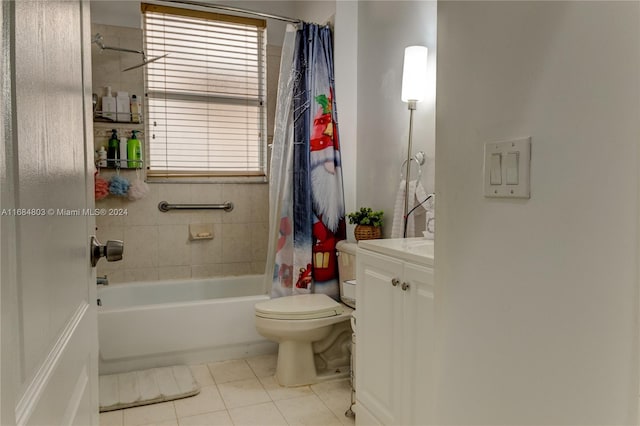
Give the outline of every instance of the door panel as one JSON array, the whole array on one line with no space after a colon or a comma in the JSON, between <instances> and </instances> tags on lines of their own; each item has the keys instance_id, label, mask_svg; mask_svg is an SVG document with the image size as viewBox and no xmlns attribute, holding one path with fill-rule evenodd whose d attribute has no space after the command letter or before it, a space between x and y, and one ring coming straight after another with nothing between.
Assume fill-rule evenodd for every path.
<instances>
[{"instance_id":1,"label":"door panel","mask_svg":"<svg viewBox=\"0 0 640 426\"><path fill-rule=\"evenodd\" d=\"M0 398L3 424L97 424L97 326L95 274L89 263L89 234L95 227L95 218L76 213L93 206L93 143L91 139L91 109L89 5L84 1L35 1L3 2L2 11L3 46L13 51L9 61L11 103L3 109L3 121L12 123L4 140L3 151L7 174L2 181L2 208L16 208L17 212L2 217L2 269L2 394Z\"/></svg>"}]
</instances>

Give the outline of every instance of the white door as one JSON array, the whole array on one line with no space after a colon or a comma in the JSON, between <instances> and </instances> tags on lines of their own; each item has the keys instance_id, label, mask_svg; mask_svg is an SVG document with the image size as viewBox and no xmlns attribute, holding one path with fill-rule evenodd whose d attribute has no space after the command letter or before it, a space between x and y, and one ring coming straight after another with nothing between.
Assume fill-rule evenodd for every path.
<instances>
[{"instance_id":1,"label":"white door","mask_svg":"<svg viewBox=\"0 0 640 426\"><path fill-rule=\"evenodd\" d=\"M98 425L97 364L97 324L95 274L89 260L89 236L95 228L95 219L81 210L93 207L93 154L91 124L90 21L88 1L70 1L2 1L1 62L0 79L3 83L0 99L2 149L0 153L1 225L0 229L1 319L0 424L5 425Z\"/></svg>"}]
</instances>

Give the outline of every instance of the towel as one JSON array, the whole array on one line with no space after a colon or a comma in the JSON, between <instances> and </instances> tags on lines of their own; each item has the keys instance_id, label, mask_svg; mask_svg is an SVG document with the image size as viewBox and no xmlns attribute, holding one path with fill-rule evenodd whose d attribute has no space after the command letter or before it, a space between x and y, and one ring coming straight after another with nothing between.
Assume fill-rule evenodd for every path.
<instances>
[{"instance_id":1,"label":"towel","mask_svg":"<svg viewBox=\"0 0 640 426\"><path fill-rule=\"evenodd\" d=\"M425 227L426 231L426 238L433 239L435 230L435 219L433 209L433 198L423 204L424 201L428 196L421 183L414 180L409 182L409 198L408 207L409 211L419 203L422 203L420 207L427 211L425 215L426 219ZM404 198L406 181L401 179L394 206L394 213L392 227L391 238L402 238L404 229L403 217L404 209ZM416 210L408 216L406 237L415 237L415 218Z\"/></svg>"}]
</instances>

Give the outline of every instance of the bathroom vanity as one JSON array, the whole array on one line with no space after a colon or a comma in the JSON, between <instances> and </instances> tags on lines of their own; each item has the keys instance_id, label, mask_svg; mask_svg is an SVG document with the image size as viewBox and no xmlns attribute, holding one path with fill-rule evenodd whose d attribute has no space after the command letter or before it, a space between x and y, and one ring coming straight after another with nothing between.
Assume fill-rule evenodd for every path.
<instances>
[{"instance_id":1,"label":"bathroom vanity","mask_svg":"<svg viewBox=\"0 0 640 426\"><path fill-rule=\"evenodd\" d=\"M433 241L418 238L359 241L357 256L357 308L356 313L357 333L356 364L356 425L425 425L433 422L433 373L434 321Z\"/></svg>"}]
</instances>

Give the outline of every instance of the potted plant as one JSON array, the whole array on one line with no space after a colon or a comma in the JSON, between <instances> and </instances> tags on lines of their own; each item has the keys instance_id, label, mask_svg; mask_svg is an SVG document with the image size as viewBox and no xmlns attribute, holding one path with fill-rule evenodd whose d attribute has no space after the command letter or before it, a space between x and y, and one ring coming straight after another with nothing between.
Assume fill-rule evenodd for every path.
<instances>
[{"instance_id":1,"label":"potted plant","mask_svg":"<svg viewBox=\"0 0 640 426\"><path fill-rule=\"evenodd\" d=\"M374 211L370 208L366 207L362 207L359 211L353 212L348 214L349 224L356 224L354 232L356 240L376 239L380 238L382 234L381 227L383 223L383 211Z\"/></svg>"}]
</instances>

